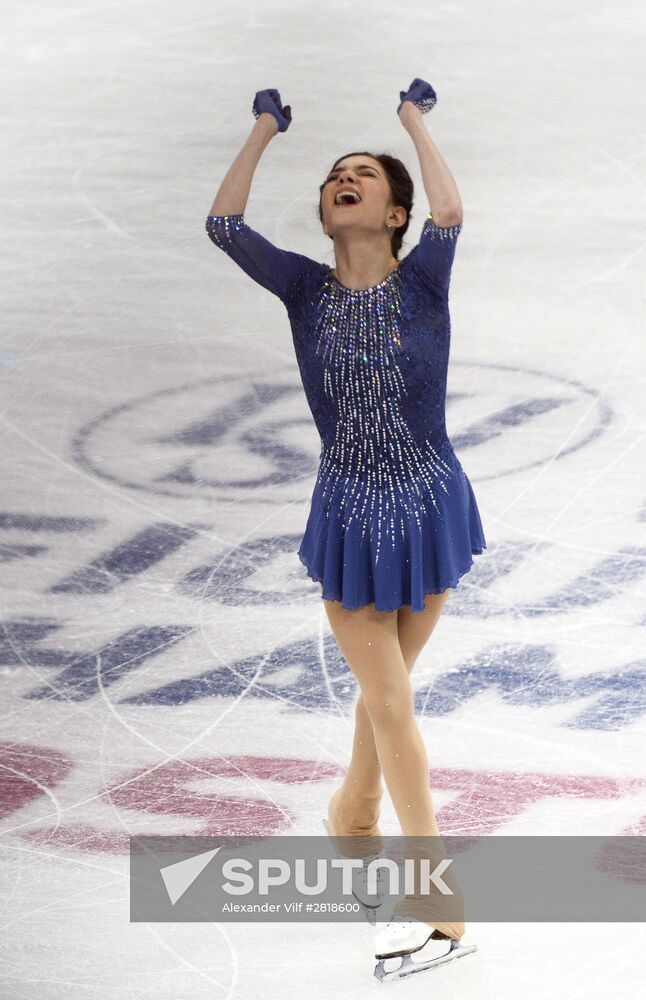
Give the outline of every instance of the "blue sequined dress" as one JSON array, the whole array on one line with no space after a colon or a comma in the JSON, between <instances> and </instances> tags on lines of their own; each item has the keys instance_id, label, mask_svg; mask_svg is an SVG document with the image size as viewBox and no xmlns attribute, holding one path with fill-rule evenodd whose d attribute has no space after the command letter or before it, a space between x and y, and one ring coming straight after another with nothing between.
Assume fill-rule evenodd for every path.
<instances>
[{"instance_id":1,"label":"blue sequined dress","mask_svg":"<svg viewBox=\"0 0 646 1000\"><path fill-rule=\"evenodd\" d=\"M425 220L419 242L383 281L365 290L351 290L339 283L330 266L277 247L247 224L243 214L206 217L207 235L254 280L281 299L287 310L304 392L321 439L320 461L305 530L298 553L311 578L322 585L321 596L352 610L374 602L376 610L392 611L402 606L424 611L424 595L455 587L487 545L473 489L446 433L445 407L450 338L448 291L456 243L463 224L439 228L429 215Z\"/></svg>"}]
</instances>

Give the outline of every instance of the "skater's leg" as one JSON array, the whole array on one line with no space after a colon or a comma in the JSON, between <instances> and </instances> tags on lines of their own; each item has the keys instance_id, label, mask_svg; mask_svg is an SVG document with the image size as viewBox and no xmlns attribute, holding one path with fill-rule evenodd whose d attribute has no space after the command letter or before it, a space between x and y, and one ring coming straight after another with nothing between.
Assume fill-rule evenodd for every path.
<instances>
[{"instance_id":1,"label":"skater's leg","mask_svg":"<svg viewBox=\"0 0 646 1000\"><path fill-rule=\"evenodd\" d=\"M450 587L442 593L425 595L425 611L412 611L410 607L400 607L397 612L397 622L399 642L404 660L410 673L416 661L429 639L441 615L450 594Z\"/></svg>"},{"instance_id":2,"label":"skater's leg","mask_svg":"<svg viewBox=\"0 0 646 1000\"><path fill-rule=\"evenodd\" d=\"M383 789L382 774L376 748L372 726L361 692L355 707L355 728L351 760L341 787L335 791L329 805L329 811L335 830L341 835L352 835L361 833L370 836L376 836L378 832L377 822ZM397 627L400 649L409 675L435 627L450 593L449 588L441 594L428 594L425 599L426 610L414 613L408 606L397 610Z\"/></svg>"},{"instance_id":3,"label":"skater's leg","mask_svg":"<svg viewBox=\"0 0 646 1000\"><path fill-rule=\"evenodd\" d=\"M351 760L340 787L335 790L328 805L328 813L334 829L339 836L361 835L373 837L379 836L378 820L383 789L382 776L374 740L372 726L361 693L355 707L355 727Z\"/></svg>"},{"instance_id":4,"label":"skater's leg","mask_svg":"<svg viewBox=\"0 0 646 1000\"><path fill-rule=\"evenodd\" d=\"M339 602L325 601L326 610L338 647L358 681L372 729L378 760L404 835L412 837L440 836L435 819L428 778L429 769L425 746L414 716L414 699L409 675L400 644L397 612L379 612L371 605L352 611L345 610ZM460 937L464 930L464 924L427 921L452 937ZM404 914L422 919L428 915L428 900L423 900L421 908L408 907Z\"/></svg>"}]
</instances>

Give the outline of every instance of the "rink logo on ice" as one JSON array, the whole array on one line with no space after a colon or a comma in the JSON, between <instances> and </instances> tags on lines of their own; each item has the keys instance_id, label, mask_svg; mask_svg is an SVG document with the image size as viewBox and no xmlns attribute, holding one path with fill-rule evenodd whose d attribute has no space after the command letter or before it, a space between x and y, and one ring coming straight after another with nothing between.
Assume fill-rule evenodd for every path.
<instances>
[{"instance_id":1,"label":"rink logo on ice","mask_svg":"<svg viewBox=\"0 0 646 1000\"><path fill-rule=\"evenodd\" d=\"M242 503L282 504L300 495L303 482L316 471L319 438L310 416L296 368L290 365L285 373L246 372L237 379L231 373L156 390L105 410L80 429L72 442L73 457L84 470L120 486L166 497L224 499ZM569 454L598 441L613 420L609 404L597 390L577 381L532 368L452 361L452 389L446 397L449 416L468 398L471 414L477 404L472 375L475 367L483 369L482 386L496 380L496 404L493 410L485 389L481 390L482 417L475 416L463 431L450 438L459 455L469 449L469 470L478 482L543 466L546 460L563 461ZM560 440L565 411L571 434L554 458L552 441ZM309 454L293 443L303 437L303 425L310 427L311 447ZM459 379L463 368L468 380L463 391ZM528 432L534 444L530 455L526 445ZM484 455L481 469L477 457Z\"/></svg>"},{"instance_id":2,"label":"rink logo on ice","mask_svg":"<svg viewBox=\"0 0 646 1000\"><path fill-rule=\"evenodd\" d=\"M0 663L24 674L27 682L36 674L43 678L41 685L25 687L23 697L36 700L75 702L86 701L117 685L110 701L126 704L181 707L208 697L250 701L280 699L284 714L337 711L340 703L350 709L356 700L356 683L331 634L323 637L323 657L318 635L287 643L274 643L259 663L258 653L232 660L226 670L221 663L207 665L205 670L169 680L166 684L149 685L156 672L145 669L161 657L189 664L197 657L177 649L183 643L195 642L196 627L186 623L136 627L82 652L53 642L59 625L51 619L35 618L28 620L5 620L0 645ZM520 643L490 643L415 690L415 711L427 717L445 716L487 693L504 705L534 708L570 703L573 709L556 724L572 729L612 731L628 726L646 713L646 661L642 656L627 660L624 650L598 651L600 668L567 677L561 670L555 645ZM472 592L466 590L461 599L456 592L452 606L462 611ZM633 563L646 568L646 554L633 554ZM142 672L141 691L129 693L137 682L133 675ZM599 574L594 574L596 588L599 592Z\"/></svg>"},{"instance_id":3,"label":"rink logo on ice","mask_svg":"<svg viewBox=\"0 0 646 1000\"><path fill-rule=\"evenodd\" d=\"M61 819L60 810L51 810L51 802L63 803L63 813L72 812L60 786L65 781L68 795L95 777L91 762L80 752L77 760L52 745L13 742L0 745L0 772L3 790L0 806L0 818L8 821L22 810L31 808L33 823L19 824L15 835L33 845L72 853L129 854L132 836L151 835L161 816L171 832L177 824L191 823L191 836L219 838L235 834L262 837L278 836L296 828L300 818L294 809L295 791L304 786L323 798L330 793L316 786L341 780L345 772L339 765L318 758L236 753L223 757L215 753L163 762L147 760L134 769L115 770L108 785L88 786L96 792L89 799L97 809L93 816ZM625 846L633 835L646 835L646 815L641 814L646 778L532 770L451 767L444 765L429 769L430 788L447 799L435 812L439 828L466 838L504 833L510 823L533 826L531 812L539 803L550 828L564 830L579 822L598 822L600 804L614 801L612 831L617 837L603 853L603 865L616 871L624 871ZM243 778L254 790L232 794L226 781ZM183 857L213 848L213 842L190 851L185 847Z\"/></svg>"}]
</instances>

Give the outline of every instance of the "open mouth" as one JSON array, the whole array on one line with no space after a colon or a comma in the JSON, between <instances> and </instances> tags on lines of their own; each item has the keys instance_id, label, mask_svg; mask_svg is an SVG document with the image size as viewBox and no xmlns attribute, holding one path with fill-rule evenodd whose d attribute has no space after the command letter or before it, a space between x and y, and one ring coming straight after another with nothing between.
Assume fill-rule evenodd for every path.
<instances>
[{"instance_id":1,"label":"open mouth","mask_svg":"<svg viewBox=\"0 0 646 1000\"><path fill-rule=\"evenodd\" d=\"M334 202L335 206L344 207L351 207L362 202L360 197L355 191L346 191L337 195Z\"/></svg>"}]
</instances>

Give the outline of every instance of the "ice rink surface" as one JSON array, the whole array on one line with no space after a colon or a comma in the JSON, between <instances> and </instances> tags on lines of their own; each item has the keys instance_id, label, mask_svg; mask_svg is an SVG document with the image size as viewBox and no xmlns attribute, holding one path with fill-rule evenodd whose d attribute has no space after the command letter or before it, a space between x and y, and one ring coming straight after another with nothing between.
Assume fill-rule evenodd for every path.
<instances>
[{"instance_id":1,"label":"ice rink surface","mask_svg":"<svg viewBox=\"0 0 646 1000\"><path fill-rule=\"evenodd\" d=\"M321 833L321 817L349 759L357 685L335 646L319 593L296 556L316 469L320 441L303 396L284 307L208 241L203 224L223 175L254 125L251 103L256 90L273 87L292 108L292 126L271 141L257 170L245 218L271 242L333 265L333 249L316 220L319 184L337 157L358 149L402 157L415 181L416 201L402 256L416 244L428 207L415 150L396 113L400 93L417 75L433 83L439 102L424 122L458 182L465 214L450 287L452 331L447 430L476 494L489 545L451 597L413 676L438 822L443 834L646 834L646 652L646 438L644 316L644 11L639 3L371 3L37 2L5 5L1 37L3 316L0 362L2 458L2 889L0 1000L174 1000L363 997L382 989L454 1000L635 1000L645 994L645 924L484 923L468 925L479 954L400 984L382 986L373 979L372 929L355 923L130 924L127 838L142 833ZM387 795L380 824L387 835L400 831Z\"/></svg>"}]
</instances>

